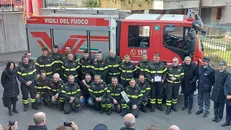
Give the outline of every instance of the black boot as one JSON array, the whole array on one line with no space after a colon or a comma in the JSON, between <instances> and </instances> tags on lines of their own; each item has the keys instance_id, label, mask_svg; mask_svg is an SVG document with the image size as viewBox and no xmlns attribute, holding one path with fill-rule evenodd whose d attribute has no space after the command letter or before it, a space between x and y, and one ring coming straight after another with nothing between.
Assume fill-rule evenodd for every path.
<instances>
[{"instance_id":1,"label":"black boot","mask_svg":"<svg viewBox=\"0 0 231 130\"><path fill-rule=\"evenodd\" d=\"M24 109L22 110L26 112L28 109L28 104L24 104Z\"/></svg>"},{"instance_id":2,"label":"black boot","mask_svg":"<svg viewBox=\"0 0 231 130\"><path fill-rule=\"evenodd\" d=\"M126 112L127 113L126 109L122 109L121 114L119 115L124 116L125 116Z\"/></svg>"},{"instance_id":3,"label":"black boot","mask_svg":"<svg viewBox=\"0 0 231 130\"><path fill-rule=\"evenodd\" d=\"M60 103L59 104L59 111L63 111L64 105L64 103L62 102Z\"/></svg>"},{"instance_id":4,"label":"black boot","mask_svg":"<svg viewBox=\"0 0 231 130\"><path fill-rule=\"evenodd\" d=\"M147 107L146 106L142 106L141 109L142 112L146 113L147 111Z\"/></svg>"},{"instance_id":5,"label":"black boot","mask_svg":"<svg viewBox=\"0 0 231 130\"><path fill-rule=\"evenodd\" d=\"M104 113L104 109L102 108L101 108L99 113L102 114Z\"/></svg>"},{"instance_id":6,"label":"black boot","mask_svg":"<svg viewBox=\"0 0 231 130\"><path fill-rule=\"evenodd\" d=\"M215 122L218 118L216 115L215 117L211 120Z\"/></svg>"},{"instance_id":7,"label":"black boot","mask_svg":"<svg viewBox=\"0 0 231 130\"><path fill-rule=\"evenodd\" d=\"M156 105L155 107L155 105L151 105L151 110L149 111L154 112L155 112Z\"/></svg>"},{"instance_id":8,"label":"black boot","mask_svg":"<svg viewBox=\"0 0 231 130\"><path fill-rule=\"evenodd\" d=\"M77 113L79 112L79 108L78 107L74 109L74 112Z\"/></svg>"},{"instance_id":9,"label":"black boot","mask_svg":"<svg viewBox=\"0 0 231 130\"><path fill-rule=\"evenodd\" d=\"M164 110L162 104L159 104L157 108L161 111L163 111Z\"/></svg>"},{"instance_id":10,"label":"black boot","mask_svg":"<svg viewBox=\"0 0 231 130\"><path fill-rule=\"evenodd\" d=\"M230 122L225 121L227 122L224 123L220 125L223 127L230 126L231 125Z\"/></svg>"},{"instance_id":11,"label":"black boot","mask_svg":"<svg viewBox=\"0 0 231 130\"><path fill-rule=\"evenodd\" d=\"M168 106L166 111L165 114L168 115L171 113L171 108L172 107Z\"/></svg>"},{"instance_id":12,"label":"black boot","mask_svg":"<svg viewBox=\"0 0 231 130\"><path fill-rule=\"evenodd\" d=\"M171 108L174 112L177 112L176 105L172 105Z\"/></svg>"},{"instance_id":13,"label":"black boot","mask_svg":"<svg viewBox=\"0 0 231 130\"><path fill-rule=\"evenodd\" d=\"M37 103L32 103L32 109L37 110L39 109Z\"/></svg>"},{"instance_id":14,"label":"black boot","mask_svg":"<svg viewBox=\"0 0 231 130\"><path fill-rule=\"evenodd\" d=\"M14 113L18 113L17 109L16 108L16 104L13 104L13 111Z\"/></svg>"},{"instance_id":15,"label":"black boot","mask_svg":"<svg viewBox=\"0 0 231 130\"><path fill-rule=\"evenodd\" d=\"M107 113L107 115L111 115L112 113L112 109L109 109Z\"/></svg>"},{"instance_id":16,"label":"black boot","mask_svg":"<svg viewBox=\"0 0 231 130\"><path fill-rule=\"evenodd\" d=\"M10 116L14 115L12 113L11 106L8 107L9 115Z\"/></svg>"}]
</instances>

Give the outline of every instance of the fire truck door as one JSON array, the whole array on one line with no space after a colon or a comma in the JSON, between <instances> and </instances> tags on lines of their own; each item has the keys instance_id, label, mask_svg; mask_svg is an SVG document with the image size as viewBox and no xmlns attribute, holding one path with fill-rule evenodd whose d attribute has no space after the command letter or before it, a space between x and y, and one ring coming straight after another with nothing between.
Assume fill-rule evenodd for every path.
<instances>
[{"instance_id":1,"label":"fire truck door","mask_svg":"<svg viewBox=\"0 0 231 130\"><path fill-rule=\"evenodd\" d=\"M128 25L128 33L126 37L127 37L127 41L125 42L129 43L126 45L127 50L125 50L122 48L120 49L131 56L131 60L135 63L142 59L141 58L144 53L149 54L147 53L151 53L150 45L151 41L151 24L150 26L138 25ZM122 44L119 46L123 47Z\"/></svg>"}]
</instances>

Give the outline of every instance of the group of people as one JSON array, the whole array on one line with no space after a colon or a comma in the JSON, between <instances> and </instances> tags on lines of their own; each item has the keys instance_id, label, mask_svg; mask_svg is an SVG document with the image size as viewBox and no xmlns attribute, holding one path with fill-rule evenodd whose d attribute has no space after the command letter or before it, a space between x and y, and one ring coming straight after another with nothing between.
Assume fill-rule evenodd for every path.
<instances>
[{"instance_id":1,"label":"group of people","mask_svg":"<svg viewBox=\"0 0 231 130\"><path fill-rule=\"evenodd\" d=\"M78 112L81 105L88 106L97 110L101 113L107 112L109 116L114 110L123 116L130 111L137 118L140 110L146 113L149 107L152 113L157 109L164 112L163 102L166 101L166 109L165 113L168 115L173 111L177 111L176 105L178 96L179 88L181 85L184 95L184 106L182 110L188 109L188 113L192 115L193 99L194 91L198 88L198 102L199 110L195 113L198 115L204 113L203 116L206 117L209 115L210 103L210 93L212 90L212 99L214 102L214 112L215 116L213 121L220 122L223 116L224 105L226 100L226 122L221 126L228 126L231 122L231 76L226 70L227 62L221 61L218 65L218 69L214 70L209 64L210 60L207 56L203 58L203 64L199 66L192 62L189 56L185 57L184 62L181 66L177 57L173 57L172 64L167 66L164 62L160 61L160 53L155 53L153 57L153 61L149 61L147 54L142 54L142 60L136 65L130 61L129 55L125 55L123 60L111 50L108 57L106 57L104 61L102 52L98 52L94 60L85 49L83 56L79 57L71 53L71 48L66 46L65 55L60 54L56 44L50 54L47 47L42 48L42 54L35 62L30 58L31 54L29 52L24 55L21 61L16 68L14 62L8 62L5 69L2 74L1 81L4 91L3 98L4 106L9 108L9 115L12 115L12 112L18 113L15 105L18 100L19 90L17 79L21 82L22 101L24 106L24 111L28 110L29 99L28 94L30 94L30 101L32 104L32 109L38 110L42 104L47 105L57 104L60 111L64 111L65 115L71 113L71 111ZM205 109L203 107L204 103Z\"/></svg>"}]
</instances>

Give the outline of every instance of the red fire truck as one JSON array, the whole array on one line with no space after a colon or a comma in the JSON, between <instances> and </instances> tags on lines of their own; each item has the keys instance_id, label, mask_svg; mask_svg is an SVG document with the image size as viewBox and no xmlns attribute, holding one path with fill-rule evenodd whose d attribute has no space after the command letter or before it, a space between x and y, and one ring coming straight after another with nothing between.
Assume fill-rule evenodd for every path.
<instances>
[{"instance_id":1,"label":"red fire truck","mask_svg":"<svg viewBox=\"0 0 231 130\"><path fill-rule=\"evenodd\" d=\"M87 9L89 8L67 9L48 8L44 9L41 9L41 16L33 16L26 19L26 28L28 47L34 57L38 57L41 53L40 48L44 46L48 47L51 51L54 44L58 45L60 48L63 54L66 46L71 46L73 53L80 53L86 49L92 54L100 50L106 55L108 55L111 48L113 50L122 57L127 54L131 56L131 60L136 63L140 60L143 53L147 53L150 59L152 59L154 53L160 53L161 57L161 60L171 63L173 57L177 57L182 61L185 56L192 55L194 61L200 61L204 54L201 45L200 41L197 35L192 35L193 39L188 38L191 31L194 30L199 31L194 24L194 18L190 16L188 17L184 15L162 14L135 14L129 15L118 9Z\"/></svg>"}]
</instances>

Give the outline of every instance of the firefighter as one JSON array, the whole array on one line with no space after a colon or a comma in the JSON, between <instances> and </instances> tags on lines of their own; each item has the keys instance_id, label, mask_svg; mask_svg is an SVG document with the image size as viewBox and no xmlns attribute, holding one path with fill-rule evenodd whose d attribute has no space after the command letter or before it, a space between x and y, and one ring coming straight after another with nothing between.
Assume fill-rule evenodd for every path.
<instances>
[{"instance_id":1,"label":"firefighter","mask_svg":"<svg viewBox=\"0 0 231 130\"><path fill-rule=\"evenodd\" d=\"M92 78L90 74L86 74L85 77L86 78L82 80L80 84L81 91L83 96L83 100L82 100L81 104L86 105L84 106L89 105L91 107L93 105L93 101L91 97L90 98L89 90L92 82Z\"/></svg>"},{"instance_id":2,"label":"firefighter","mask_svg":"<svg viewBox=\"0 0 231 130\"><path fill-rule=\"evenodd\" d=\"M36 94L36 102L38 106L41 106L42 102L44 105L48 105L48 104L51 100L48 95L48 89L47 89L49 85L50 80L51 79L46 77L46 72L43 70L41 70L40 74L40 78L39 76L35 81Z\"/></svg>"},{"instance_id":3,"label":"firefighter","mask_svg":"<svg viewBox=\"0 0 231 130\"><path fill-rule=\"evenodd\" d=\"M126 102L123 98L121 94L121 92L125 91L124 90L124 87L119 83L118 82L118 78L116 77L112 77L112 83L108 85L107 94L107 98L106 100L112 103L108 104L110 106L108 106L110 110L109 109L108 115L111 115L112 111L112 107L111 107L113 103L116 112L119 113L120 113L121 110L121 116L124 116L126 111L127 106Z\"/></svg>"},{"instance_id":4,"label":"firefighter","mask_svg":"<svg viewBox=\"0 0 231 130\"><path fill-rule=\"evenodd\" d=\"M126 104L128 104L128 108L135 117L138 117L139 113L139 109L143 100L143 95L140 88L136 85L136 81L133 79L131 79L129 83L130 85L125 88L125 91L130 101Z\"/></svg>"},{"instance_id":5,"label":"firefighter","mask_svg":"<svg viewBox=\"0 0 231 130\"><path fill-rule=\"evenodd\" d=\"M166 115L170 114L172 110L176 112L177 112L176 106L177 102L177 100L179 89L181 82L181 81L184 76L184 74L183 67L177 64L179 64L179 59L175 57L174 56L172 66L170 66L168 67L166 81L167 79L166 94L166 104L167 106Z\"/></svg>"},{"instance_id":6,"label":"firefighter","mask_svg":"<svg viewBox=\"0 0 231 130\"><path fill-rule=\"evenodd\" d=\"M211 120L217 123L221 121L223 117L223 114L225 102L224 87L225 82L227 77L229 73L226 70L227 63L225 61L221 61L218 65L218 70L215 71L215 81L212 92L212 99L214 102L214 118Z\"/></svg>"},{"instance_id":7,"label":"firefighter","mask_svg":"<svg viewBox=\"0 0 231 130\"><path fill-rule=\"evenodd\" d=\"M64 82L67 82L68 78L68 76L73 75L75 78L76 82L78 82L77 76L78 78L79 67L80 67L78 63L72 58L74 58L72 53L68 53L67 56L67 61L66 59L63 63L62 70L63 68L64 79L63 77Z\"/></svg>"},{"instance_id":8,"label":"firefighter","mask_svg":"<svg viewBox=\"0 0 231 130\"><path fill-rule=\"evenodd\" d=\"M51 78L53 73L55 69L53 67L53 61L52 57L48 55L48 48L44 47L42 49L42 56L39 56L36 61L35 65L37 72L38 75L36 76L39 77L40 71L43 70L46 72L46 76L50 78Z\"/></svg>"},{"instance_id":9,"label":"firefighter","mask_svg":"<svg viewBox=\"0 0 231 130\"><path fill-rule=\"evenodd\" d=\"M196 64L192 62L191 58L192 57L189 56L185 57L183 65L184 73L184 77L182 81L182 88L184 96L184 107L182 109L183 112L184 110L188 109L188 114L192 114L193 102L193 98L194 92L196 89L196 82L198 78L198 68Z\"/></svg>"},{"instance_id":10,"label":"firefighter","mask_svg":"<svg viewBox=\"0 0 231 130\"><path fill-rule=\"evenodd\" d=\"M49 85L47 89L48 89L48 94L49 98L47 99L51 99L48 101L52 103L51 104L57 105L58 103L60 111L63 110L63 105L64 101L63 97L61 97L59 96L61 92L62 88L63 82L61 79L59 74L57 73L55 73L52 78L52 79L49 83Z\"/></svg>"},{"instance_id":11,"label":"firefighter","mask_svg":"<svg viewBox=\"0 0 231 130\"><path fill-rule=\"evenodd\" d=\"M106 63L107 62L104 62L102 57L102 53L103 52L99 51L96 56L96 58L93 62L92 67L93 65L93 75L100 75L102 80L105 82L106 76L108 71L108 67Z\"/></svg>"},{"instance_id":12,"label":"firefighter","mask_svg":"<svg viewBox=\"0 0 231 130\"><path fill-rule=\"evenodd\" d=\"M86 74L90 74L92 77L92 61L93 63L92 59L89 54L87 50L84 50L83 56L81 57L79 61L80 63L81 68L80 69L80 74L81 74L79 78L81 79L79 80L84 80Z\"/></svg>"},{"instance_id":13,"label":"firefighter","mask_svg":"<svg viewBox=\"0 0 231 130\"><path fill-rule=\"evenodd\" d=\"M107 83L107 84L111 83L112 76L113 77L117 77L118 81L119 79L120 73L119 66L122 61L121 57L117 56L113 50L110 50L109 55L106 59L105 61L108 67Z\"/></svg>"},{"instance_id":14,"label":"firefighter","mask_svg":"<svg viewBox=\"0 0 231 130\"><path fill-rule=\"evenodd\" d=\"M138 74L138 75L142 75L140 74L144 75L146 72L146 70L150 61L148 59L148 55L145 53L143 53L142 56L142 60L140 60L137 66Z\"/></svg>"},{"instance_id":15,"label":"firefighter","mask_svg":"<svg viewBox=\"0 0 231 130\"><path fill-rule=\"evenodd\" d=\"M156 107L156 103L158 104L157 107L160 111L163 111L162 103L163 97L164 87L164 83L166 76L166 71L167 69L164 63L160 61L160 55L159 53L155 53L153 59L154 61L149 63L147 68L146 71L146 76L150 82L151 89L150 94L150 98L151 112L154 112Z\"/></svg>"},{"instance_id":16,"label":"firefighter","mask_svg":"<svg viewBox=\"0 0 231 130\"><path fill-rule=\"evenodd\" d=\"M101 114L104 113L106 105L105 106L106 102L106 96L107 86L101 79L100 75L95 75L94 77L94 81L91 85L90 90L89 88L90 95L93 100L95 106L94 106L96 110L99 110ZM110 103L109 101L108 103Z\"/></svg>"},{"instance_id":17,"label":"firefighter","mask_svg":"<svg viewBox=\"0 0 231 130\"><path fill-rule=\"evenodd\" d=\"M63 57L63 61L67 60L68 58L68 54L71 53L72 53L72 51L71 47L67 45L66 47L65 45L65 55ZM73 55L73 59L77 61L78 60L78 56L79 55L75 54Z\"/></svg>"},{"instance_id":18,"label":"firefighter","mask_svg":"<svg viewBox=\"0 0 231 130\"><path fill-rule=\"evenodd\" d=\"M126 55L124 57L124 61L121 63L119 68L121 71L121 77L120 75L121 80L121 84L125 87L129 85L129 81L134 78L136 73L137 69L135 65L136 64L133 64L130 60L130 56Z\"/></svg>"},{"instance_id":19,"label":"firefighter","mask_svg":"<svg viewBox=\"0 0 231 130\"><path fill-rule=\"evenodd\" d=\"M27 51L22 58L22 59L21 63L20 61L18 65L19 66L23 63L23 57L26 56L29 60L28 61L29 65L30 63L33 67L35 64L34 60L31 59L31 53L28 51Z\"/></svg>"},{"instance_id":20,"label":"firefighter","mask_svg":"<svg viewBox=\"0 0 231 130\"><path fill-rule=\"evenodd\" d=\"M76 83L75 82L75 77L73 75L69 75L71 76L68 76L68 82L65 84L64 84L62 88L63 88L61 92L62 97L64 97L64 113L66 114L70 114L72 110L76 113L79 112L80 103L83 98L82 94L81 93L80 86Z\"/></svg>"},{"instance_id":21,"label":"firefighter","mask_svg":"<svg viewBox=\"0 0 231 130\"><path fill-rule=\"evenodd\" d=\"M209 115L210 103L210 95L211 89L214 84L215 80L215 72L213 68L209 65L210 59L208 57L204 57L203 60L203 64L200 66L199 67L198 77L199 81L198 88L198 103L199 109L196 113L196 115L202 114L203 112L203 104L205 104L205 111L203 115L203 117L207 117Z\"/></svg>"},{"instance_id":22,"label":"firefighter","mask_svg":"<svg viewBox=\"0 0 231 130\"><path fill-rule=\"evenodd\" d=\"M23 62L22 64L18 66L18 78L21 83L22 100L24 107L24 111L27 111L28 109L28 93L30 93L31 101L32 105L32 109L33 109L37 110L38 108L35 102L36 92L35 86L35 82L34 82L36 78L36 70L32 63L30 65L28 57L24 56L23 58Z\"/></svg>"},{"instance_id":23,"label":"firefighter","mask_svg":"<svg viewBox=\"0 0 231 130\"><path fill-rule=\"evenodd\" d=\"M145 112L146 114L147 110L147 107L146 107L148 103L149 99L150 92L151 88L148 81L145 80L145 76L141 74L140 73L139 78L137 82L137 84L141 90L141 92L143 95L143 100L141 106L141 111Z\"/></svg>"},{"instance_id":24,"label":"firefighter","mask_svg":"<svg viewBox=\"0 0 231 130\"><path fill-rule=\"evenodd\" d=\"M61 70L63 62L63 57L61 53L59 53L59 50L58 45L54 45L53 51L52 51L51 55L53 59L53 67L55 68L55 72L53 73L57 73L61 74Z\"/></svg>"}]
</instances>

